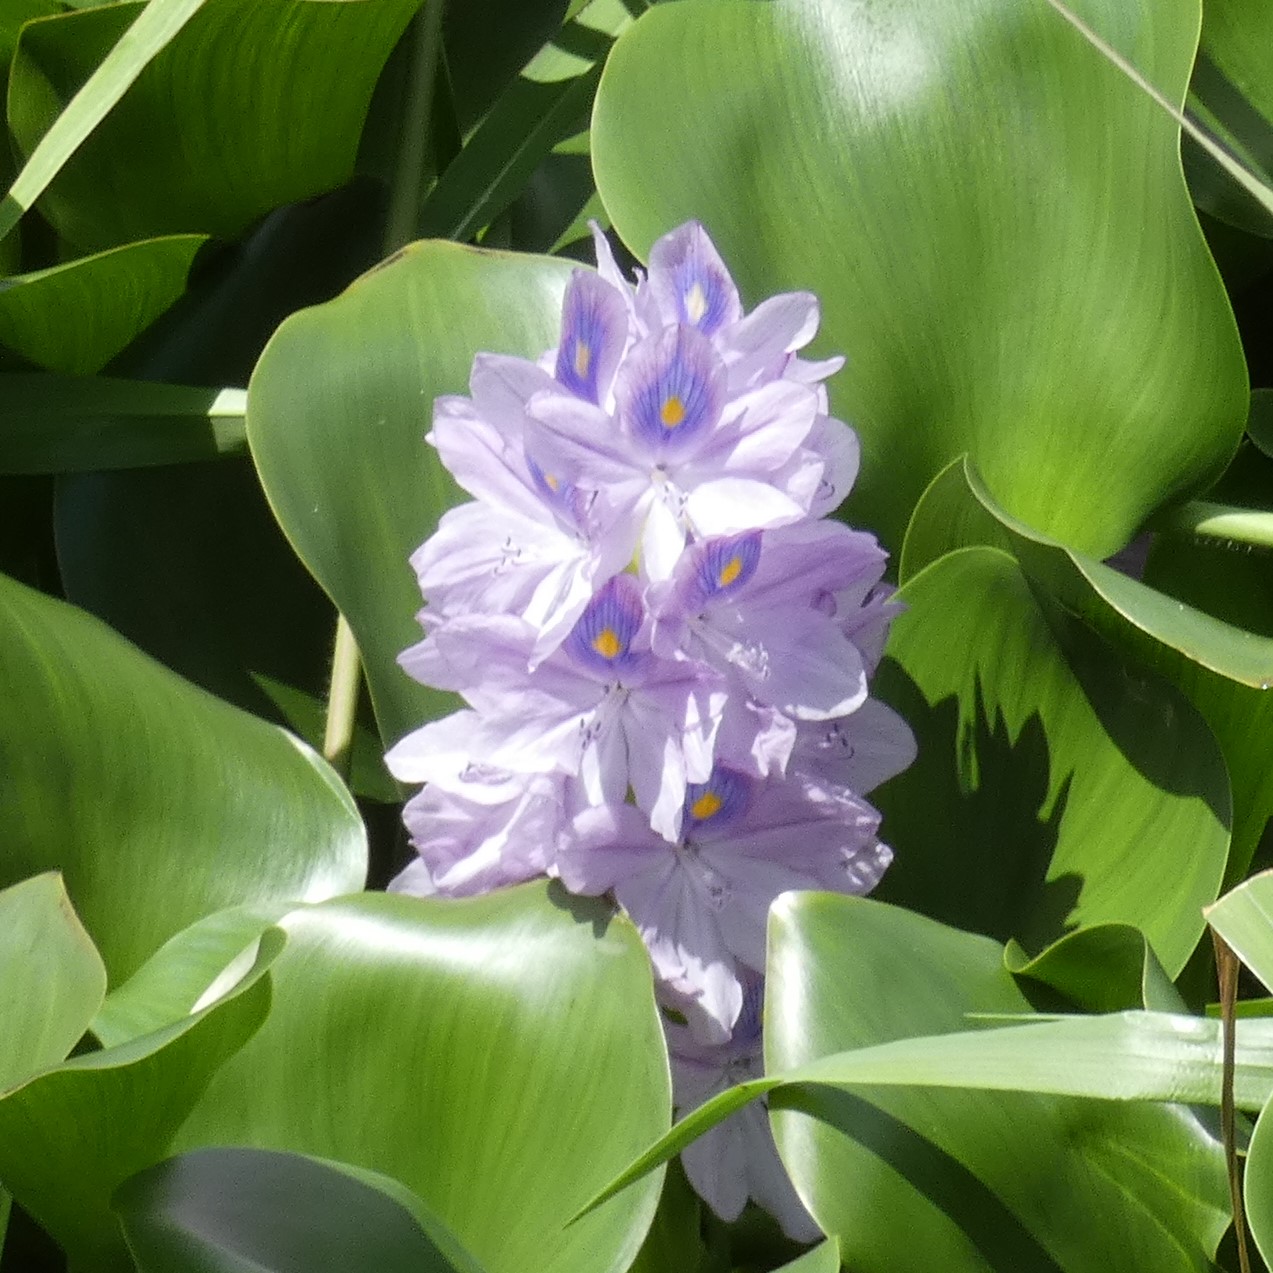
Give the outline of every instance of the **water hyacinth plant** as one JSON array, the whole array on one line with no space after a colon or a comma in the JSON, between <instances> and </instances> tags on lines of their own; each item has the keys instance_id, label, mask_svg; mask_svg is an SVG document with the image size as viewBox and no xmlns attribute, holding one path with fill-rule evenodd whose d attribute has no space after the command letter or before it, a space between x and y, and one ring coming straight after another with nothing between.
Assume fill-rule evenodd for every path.
<instances>
[{"instance_id":1,"label":"water hyacinth plant","mask_svg":"<svg viewBox=\"0 0 1273 1273\"><path fill-rule=\"evenodd\" d=\"M1241 0L273 0L0 3L7 145L0 247L0 1273L397 1273L928 1273L1244 1273L1273 1258L1268 988L1272 988L1273 624L1270 596L1273 217L1273 17Z\"/></svg>"}]
</instances>

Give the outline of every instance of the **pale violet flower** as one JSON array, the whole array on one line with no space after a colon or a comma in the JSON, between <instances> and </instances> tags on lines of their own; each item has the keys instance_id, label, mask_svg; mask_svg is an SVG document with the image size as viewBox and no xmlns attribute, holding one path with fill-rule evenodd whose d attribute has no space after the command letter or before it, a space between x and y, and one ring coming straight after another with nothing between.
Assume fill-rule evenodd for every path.
<instances>
[{"instance_id":1,"label":"pale violet flower","mask_svg":"<svg viewBox=\"0 0 1273 1273\"><path fill-rule=\"evenodd\" d=\"M728 1222L737 1219L750 1198L776 1218L786 1235L800 1242L814 1242L822 1232L801 1202L778 1156L763 1097L749 1103L682 1150L682 1162L691 1184L717 1215ZM673 1097L678 1117L683 1117L720 1092L763 1075L761 1012L763 984L759 976L748 979L740 1021L730 1039L715 1045L706 1044L672 1021L665 1021L673 1083Z\"/></svg>"},{"instance_id":2,"label":"pale violet flower","mask_svg":"<svg viewBox=\"0 0 1273 1273\"><path fill-rule=\"evenodd\" d=\"M760 1072L760 995L768 907L789 888L869 893L891 860L865 793L911 763L915 743L903 720L868 693L897 604L883 578L886 556L873 537L829 519L855 480L861 455L853 430L830 414L825 381L843 362L800 357L819 329L818 300L806 291L773 296L749 310L703 226L690 221L653 244L648 273L626 280L596 227L597 271L576 270L565 289L559 342L535 360L483 352L474 359L467 393L437 399L428 442L471 501L451 510L411 559L426 604L418 615L425 637L399 658L417 681L461 695L465 706L406 735L386 756L401 781L424 784L403 812L417 857L390 886L413 895L468 896L548 874L576 893L609 895L626 911L649 949L662 1003L678 1013L667 1031L678 1106L684 1113L717 1090ZM772 1212L792 1237L817 1236L778 1160L763 1106L751 1105L683 1152L688 1178L722 1218L736 1218L749 1197Z\"/></svg>"}]
</instances>

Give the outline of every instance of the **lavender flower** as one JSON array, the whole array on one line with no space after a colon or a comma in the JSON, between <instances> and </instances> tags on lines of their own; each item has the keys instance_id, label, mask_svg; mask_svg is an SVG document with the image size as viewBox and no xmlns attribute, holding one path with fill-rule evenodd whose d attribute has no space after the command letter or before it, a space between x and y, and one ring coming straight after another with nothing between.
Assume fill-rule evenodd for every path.
<instances>
[{"instance_id":1,"label":"lavender flower","mask_svg":"<svg viewBox=\"0 0 1273 1273\"><path fill-rule=\"evenodd\" d=\"M653 245L649 273L628 284L596 229L598 272L576 270L565 292L560 342L536 362L481 353L473 363L469 395L438 399L428 439L473 502L450 511L411 559L424 596L423 639L400 657L413 678L461 694L467 706L406 736L386 757L396 777L425 784L403 813L419 857L390 886L404 892L461 896L548 874L576 893L611 894L632 919L649 949L663 1002L676 1011L667 1029L679 1104L685 1109L759 1065L759 1000L768 906L792 887L867 893L891 860L865 792L911 763L915 744L903 721L867 693L896 607L882 578L886 556L872 537L827 519L855 479L860 454L854 432L829 414L824 382L843 362L798 357L818 329L818 302L807 292L771 297L749 312L704 228L690 221ZM793 1237L815 1233L777 1159L763 1110L752 1106L683 1154L690 1180L722 1217L734 1218L749 1195L774 1212Z\"/></svg>"}]
</instances>

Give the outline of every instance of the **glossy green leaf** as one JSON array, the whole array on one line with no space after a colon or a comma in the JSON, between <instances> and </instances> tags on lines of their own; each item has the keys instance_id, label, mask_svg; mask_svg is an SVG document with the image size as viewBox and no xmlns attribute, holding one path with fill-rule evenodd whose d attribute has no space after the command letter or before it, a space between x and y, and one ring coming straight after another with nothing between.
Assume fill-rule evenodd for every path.
<instances>
[{"instance_id":1,"label":"glossy green leaf","mask_svg":"<svg viewBox=\"0 0 1273 1273\"><path fill-rule=\"evenodd\" d=\"M1045 5L999 0L842 4L832 0L787 0L765 5L715 2L650 9L615 45L599 90L592 136L597 185L624 241L643 254L656 236L693 215L706 222L752 305L773 291L804 286L823 297L824 333L818 348L848 354L848 367L830 383L832 405L862 435L864 468L848 512L896 547L910 509L934 473L960 452L971 451L1000 503L1024 520L1085 551L1103 554L1120 546L1154 506L1217 475L1236 444L1245 407L1245 372L1228 305L1189 204L1180 169L1176 124ZM1086 0L1081 11L1170 94L1182 97L1200 22L1197 0L1132 9L1116 0Z\"/></svg>"},{"instance_id":2,"label":"glossy green leaf","mask_svg":"<svg viewBox=\"0 0 1273 1273\"><path fill-rule=\"evenodd\" d=\"M50 101L49 84L23 82L23 73L9 69L9 123L16 134L22 120L26 134L26 161L0 207L0 237L7 235L130 88L151 60L159 54L202 5L204 0L161 0L147 5L121 6L124 23L114 22L111 39L103 46L95 47L78 80L57 105ZM20 30L14 62L21 56L24 39L34 23ZM25 112L38 103L38 115ZM40 21L57 22L61 14Z\"/></svg>"},{"instance_id":3,"label":"glossy green leaf","mask_svg":"<svg viewBox=\"0 0 1273 1273\"><path fill-rule=\"evenodd\" d=\"M631 24L631 16L619 0L593 0L578 17L567 23L526 69L505 88L421 205L418 227L421 236L467 240L511 205L555 146L587 125L603 62L614 37Z\"/></svg>"},{"instance_id":4,"label":"glossy green leaf","mask_svg":"<svg viewBox=\"0 0 1273 1273\"><path fill-rule=\"evenodd\" d=\"M773 1120L780 1151L803 1197L824 1230L839 1237L844 1262L856 1271L1062 1269L1068 1271L1206 1269L1228 1219L1221 1150L1186 1112L1159 1106L1091 1102L1021 1094L944 1093L920 1087L900 1091L868 1086L874 1074L890 1084L952 1081L975 1070L987 1086L1029 1090L1047 1069L1055 1089L1133 1096L1144 1081L1156 1093L1187 1090L1191 1071L1218 1096L1216 1024L1140 1013L1066 1020L963 1034L968 1013L1026 1011L1028 1006L1004 970L997 945L901 910L858 899L800 893L783 898L773 910L766 1022L766 1069L843 1080L857 1073L853 1092L796 1087L771 1094L771 1104L805 1113L776 1112ZM1183 1058L1197 1040L1197 1069ZM867 1049L832 1059L826 1055L847 1048ZM1162 1049L1141 1054L1151 1037ZM883 976L890 993L877 993Z\"/></svg>"},{"instance_id":5,"label":"glossy green leaf","mask_svg":"<svg viewBox=\"0 0 1273 1273\"><path fill-rule=\"evenodd\" d=\"M0 472L8 474L58 473L172 464L236 454L246 450L245 393L234 389L216 390L103 378L70 377L42 374L0 374Z\"/></svg>"},{"instance_id":6,"label":"glossy green leaf","mask_svg":"<svg viewBox=\"0 0 1273 1273\"><path fill-rule=\"evenodd\" d=\"M1273 181L1273 10L1246 0L1207 0L1204 6L1201 43L1190 86L1190 108L1202 123L1247 167L1269 183ZM1187 168L1195 201L1210 214L1251 233L1273 237L1273 217L1207 157L1189 165L1186 151Z\"/></svg>"},{"instance_id":7,"label":"glossy green leaf","mask_svg":"<svg viewBox=\"0 0 1273 1273\"><path fill-rule=\"evenodd\" d=\"M271 341L249 383L248 437L265 491L293 547L349 620L359 644L382 734L388 743L452 706L453 698L414 684L396 664L397 655L421 636L414 617L422 602L407 558L433 531L443 510L464 498L423 439L430 426L433 398L466 390L473 356L481 350L535 357L557 340L562 292L573 266L570 262L481 251L437 241L409 246L331 302L299 313L284 323Z\"/></svg>"},{"instance_id":8,"label":"glossy green leaf","mask_svg":"<svg viewBox=\"0 0 1273 1273\"><path fill-rule=\"evenodd\" d=\"M1233 883L1244 875L1273 804L1273 772L1263 759L1273 742L1273 700L1262 688L1273 679L1273 639L1208 614L1196 604L1182 604L1181 550L1152 554L1145 583L1042 537L1000 509L973 472L956 462L935 479L916 509L902 554L903 579L951 549L974 543L993 544L1012 552L1033 579L1086 621L1123 653L1175 684L1202 715L1223 750L1233 797L1232 844L1225 881ZM1223 572L1229 591L1211 586L1218 572L1213 550L1207 567L1192 574L1203 583L1207 600L1223 597L1227 606L1249 613L1250 599L1257 591L1259 568L1246 558L1236 580L1232 568Z\"/></svg>"},{"instance_id":9,"label":"glossy green leaf","mask_svg":"<svg viewBox=\"0 0 1273 1273\"><path fill-rule=\"evenodd\" d=\"M94 374L170 307L183 292L193 259L207 237L200 235L174 235L130 244L65 264L0 281L0 342L37 366L67 375Z\"/></svg>"},{"instance_id":10,"label":"glossy green leaf","mask_svg":"<svg viewBox=\"0 0 1273 1273\"><path fill-rule=\"evenodd\" d=\"M795 1260L784 1265L774 1273L839 1273L841 1266L839 1248L835 1239L828 1239Z\"/></svg>"},{"instance_id":11,"label":"glossy green leaf","mask_svg":"<svg viewBox=\"0 0 1273 1273\"><path fill-rule=\"evenodd\" d=\"M264 936L256 961L245 977L218 1001L160 1031L102 1051L85 1053L37 1076L0 1099L0 1175L17 1200L67 1251L72 1269L95 1273L134 1273L109 1199L126 1178L170 1155L174 1136L214 1074L260 1025L270 1011L270 986L265 974L282 945L282 935L273 930Z\"/></svg>"},{"instance_id":12,"label":"glossy green leaf","mask_svg":"<svg viewBox=\"0 0 1273 1273\"><path fill-rule=\"evenodd\" d=\"M43 1067L62 1061L82 1036L105 995L106 975L101 959L75 913L59 876L48 872L0 891L0 1022L0 1093Z\"/></svg>"},{"instance_id":13,"label":"glossy green leaf","mask_svg":"<svg viewBox=\"0 0 1273 1273\"><path fill-rule=\"evenodd\" d=\"M1273 872L1266 871L1246 881L1226 894L1206 910L1207 921L1236 953L1241 961L1267 986L1273 990Z\"/></svg>"},{"instance_id":14,"label":"glossy green leaf","mask_svg":"<svg viewBox=\"0 0 1273 1273\"><path fill-rule=\"evenodd\" d=\"M1142 932L1128 925L1102 924L1077 930L1061 938L1032 959L1016 942L1009 942L1005 950L1005 967L1016 976L1051 987L1084 1011L1101 1013L1143 1007L1161 1011L1185 1012L1185 1006Z\"/></svg>"},{"instance_id":15,"label":"glossy green leaf","mask_svg":"<svg viewBox=\"0 0 1273 1273\"><path fill-rule=\"evenodd\" d=\"M65 164L40 206L64 237L89 249L186 230L234 237L269 209L337 187L351 176L360 129L380 70L415 8L417 0L366 0L362 3L325 3L320 0L222 0L205 6L143 72L106 120ZM29 24L22 31L11 75L10 124L19 147L26 153L138 14L150 15L155 8L127 3L61 14ZM176 0L193 12L200 0Z\"/></svg>"},{"instance_id":16,"label":"glossy green leaf","mask_svg":"<svg viewBox=\"0 0 1273 1273\"><path fill-rule=\"evenodd\" d=\"M1264 455L1273 457L1273 389L1257 389L1252 392L1250 409L1248 419L1248 435Z\"/></svg>"},{"instance_id":17,"label":"glossy green leaf","mask_svg":"<svg viewBox=\"0 0 1273 1273\"><path fill-rule=\"evenodd\" d=\"M129 977L162 942L205 914L245 902L321 898L360 887L366 871L366 836L351 799L322 760L289 735L222 703L163 669L89 615L0 576L0 682L7 687L6 709L0 716L0 764L6 806L3 884L52 867L62 869L70 896L102 954L114 985Z\"/></svg>"},{"instance_id":18,"label":"glossy green leaf","mask_svg":"<svg viewBox=\"0 0 1273 1273\"><path fill-rule=\"evenodd\" d=\"M1250 1140L1244 1170L1244 1205L1251 1234L1266 1265L1273 1264L1273 1116L1269 1111L1273 1105L1272 1101L1262 1110Z\"/></svg>"},{"instance_id":19,"label":"glossy green leaf","mask_svg":"<svg viewBox=\"0 0 1273 1273\"><path fill-rule=\"evenodd\" d=\"M111 990L92 1019L91 1031L105 1048L114 1047L164 1028L188 1016L197 1005L218 996L218 989L234 984L254 962L262 933L291 908L287 902L233 907L204 917L168 940L127 981Z\"/></svg>"},{"instance_id":20,"label":"glossy green leaf","mask_svg":"<svg viewBox=\"0 0 1273 1273\"><path fill-rule=\"evenodd\" d=\"M299 1155L240 1148L212 1148L174 1157L131 1178L117 1191L114 1202L140 1273L346 1273L357 1268L381 1273L482 1273L436 1220L437 1242L406 1207L378 1188L325 1163Z\"/></svg>"},{"instance_id":21,"label":"glossy green leaf","mask_svg":"<svg viewBox=\"0 0 1273 1273\"><path fill-rule=\"evenodd\" d=\"M1203 930L1201 908L1218 894L1228 848L1229 792L1223 760L1203 721L1181 694L1164 682L1125 663L1083 623L1031 585L1012 559L994 548L969 548L944 557L910 580L899 593L909 608L897 619L876 687L915 730L920 750L916 764L872 797L884 813L884 831L897 853L879 894L962 927L1017 941L1032 955L1076 927L1109 923L1130 924L1143 931L1169 975L1179 974Z\"/></svg>"},{"instance_id":22,"label":"glossy green leaf","mask_svg":"<svg viewBox=\"0 0 1273 1273\"><path fill-rule=\"evenodd\" d=\"M297 911L280 921L290 940L274 971L274 1007L266 1027L217 1077L183 1129L178 1148L233 1143L305 1153L362 1166L394 1178L413 1189L491 1273L604 1273L626 1269L636 1254L657 1204L659 1179L568 1230L564 1223L598 1187L667 1126L670 1096L666 1060L646 955L633 929L600 902L572 900L554 885L538 884L457 902L372 893Z\"/></svg>"}]
</instances>

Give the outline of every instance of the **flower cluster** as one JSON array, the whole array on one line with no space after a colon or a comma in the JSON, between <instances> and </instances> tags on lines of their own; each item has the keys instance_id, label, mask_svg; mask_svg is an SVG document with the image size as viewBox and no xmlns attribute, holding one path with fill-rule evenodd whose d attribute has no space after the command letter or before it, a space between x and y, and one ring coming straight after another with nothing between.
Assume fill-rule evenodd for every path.
<instances>
[{"instance_id":1,"label":"flower cluster","mask_svg":"<svg viewBox=\"0 0 1273 1273\"><path fill-rule=\"evenodd\" d=\"M873 538L827 518L856 477L858 446L852 430L829 415L823 380L842 364L797 357L819 325L817 300L807 292L774 296L745 315L735 285L703 228L692 221L654 244L648 275L629 285L596 230L597 271L576 270L565 292L560 344L537 362L483 353L473 363L469 396L438 399L429 440L472 501L449 512L412 559L427 606L418 615L426 636L400 659L416 680L461 694L468 706L405 737L387 757L397 778L426 784L404 812L419 857L392 885L409 893L469 895L548 873L579 894L613 894L646 940L670 1018L669 1041L683 1109L704 1099L705 1085L758 1063L760 983L768 906L785 889L871 890L890 860L864 793L911 762L914 744L904 722L867 692L895 606L881 580L886 556ZM732 1152L732 1168L701 1147L684 1156L692 1183L728 1219L753 1195L796 1234L809 1224L779 1166L763 1119L717 1141L735 1149L758 1138L772 1163Z\"/></svg>"}]
</instances>

